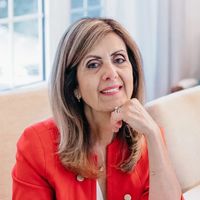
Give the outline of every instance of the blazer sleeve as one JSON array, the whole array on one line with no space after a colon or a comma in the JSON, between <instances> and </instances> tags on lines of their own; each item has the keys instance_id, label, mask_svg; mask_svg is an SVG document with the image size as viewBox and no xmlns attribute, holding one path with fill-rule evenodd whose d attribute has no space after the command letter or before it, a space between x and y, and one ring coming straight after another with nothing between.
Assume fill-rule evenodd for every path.
<instances>
[{"instance_id":1,"label":"blazer sleeve","mask_svg":"<svg viewBox=\"0 0 200 200\"><path fill-rule=\"evenodd\" d=\"M149 200L149 179L147 179L145 183L144 188L142 195L141 200Z\"/></svg>"},{"instance_id":2,"label":"blazer sleeve","mask_svg":"<svg viewBox=\"0 0 200 200\"><path fill-rule=\"evenodd\" d=\"M16 164L15 165L12 172L13 185L12 198L14 200L30 199L35 200L49 200L53 199L54 194L52 189L46 178L46 172L45 159L44 150L41 142L39 137L33 127L29 127L31 128L26 129L19 140L17 144Z\"/></svg>"},{"instance_id":3,"label":"blazer sleeve","mask_svg":"<svg viewBox=\"0 0 200 200\"><path fill-rule=\"evenodd\" d=\"M148 200L149 198L149 166L148 153L147 144L145 139L143 135L143 137L141 141L141 156L136 166L137 174L138 174L140 178L141 186L142 190L140 198L142 200Z\"/></svg>"}]
</instances>

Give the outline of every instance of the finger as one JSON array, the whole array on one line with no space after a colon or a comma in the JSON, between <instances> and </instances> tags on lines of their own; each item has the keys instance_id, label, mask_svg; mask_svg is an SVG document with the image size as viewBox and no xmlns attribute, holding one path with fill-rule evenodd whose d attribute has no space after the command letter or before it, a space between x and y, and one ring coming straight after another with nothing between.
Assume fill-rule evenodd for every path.
<instances>
[{"instance_id":1,"label":"finger","mask_svg":"<svg viewBox=\"0 0 200 200\"><path fill-rule=\"evenodd\" d=\"M111 111L111 120L112 124L116 124L115 123L122 120L122 107L116 107L112 113Z\"/></svg>"},{"instance_id":2,"label":"finger","mask_svg":"<svg viewBox=\"0 0 200 200\"><path fill-rule=\"evenodd\" d=\"M112 125L112 132L114 132L114 133L118 132L122 125L122 121L118 121L118 122Z\"/></svg>"},{"instance_id":3,"label":"finger","mask_svg":"<svg viewBox=\"0 0 200 200\"><path fill-rule=\"evenodd\" d=\"M123 120L119 121L115 124L113 126L112 130L114 133L118 132L122 125L122 121Z\"/></svg>"},{"instance_id":4,"label":"finger","mask_svg":"<svg viewBox=\"0 0 200 200\"><path fill-rule=\"evenodd\" d=\"M110 118L111 122L112 127L113 125L113 130L114 132L118 132L119 128L121 128L122 124L122 108L120 107L116 107L115 109L111 114L111 120Z\"/></svg>"}]
</instances>

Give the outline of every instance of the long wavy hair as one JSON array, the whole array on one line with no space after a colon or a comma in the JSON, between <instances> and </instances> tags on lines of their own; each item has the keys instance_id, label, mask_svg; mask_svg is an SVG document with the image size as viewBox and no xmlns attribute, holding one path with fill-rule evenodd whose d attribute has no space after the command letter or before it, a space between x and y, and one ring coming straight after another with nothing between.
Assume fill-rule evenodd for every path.
<instances>
[{"instance_id":1,"label":"long wavy hair","mask_svg":"<svg viewBox=\"0 0 200 200\"><path fill-rule=\"evenodd\" d=\"M127 31L116 21L112 19L102 18L84 18L71 25L61 38L57 51L52 71L49 91L50 93L50 100L54 119L59 130L59 140L58 153L62 164L67 168L86 177L98 177L100 172L91 158L92 140L89 124L84 113L83 105L84 106L82 99L80 103L75 96L74 93L78 85L77 78L77 67L86 54L91 50L93 46L109 33L115 33L124 41L133 70L133 90L132 97L136 98L143 103L143 73L140 53L136 44ZM117 135L129 152L128 156L123 156L117 167L123 171L126 172L130 171L135 165L140 156L140 134L132 130L127 124L123 123Z\"/></svg>"}]
</instances>

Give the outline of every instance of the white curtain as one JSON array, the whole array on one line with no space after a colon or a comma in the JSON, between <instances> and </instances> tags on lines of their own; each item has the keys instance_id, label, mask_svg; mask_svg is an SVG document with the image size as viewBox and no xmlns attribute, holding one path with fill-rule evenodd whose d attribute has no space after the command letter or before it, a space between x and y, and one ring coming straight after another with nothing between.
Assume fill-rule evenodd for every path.
<instances>
[{"instance_id":1,"label":"white curtain","mask_svg":"<svg viewBox=\"0 0 200 200\"><path fill-rule=\"evenodd\" d=\"M184 78L196 78L200 79L200 1L198 0L126 0L122 1L112 0L106 5L106 15L117 19L126 26L133 36L142 52L146 86L146 100L148 101L167 94L172 86L176 84L180 80Z\"/></svg>"}]
</instances>

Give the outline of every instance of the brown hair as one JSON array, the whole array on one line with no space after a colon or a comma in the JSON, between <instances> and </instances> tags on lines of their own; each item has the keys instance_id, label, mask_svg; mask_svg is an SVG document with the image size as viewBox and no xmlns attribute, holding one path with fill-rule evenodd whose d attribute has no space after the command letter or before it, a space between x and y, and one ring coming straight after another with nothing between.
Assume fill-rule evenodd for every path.
<instances>
[{"instance_id":1,"label":"brown hair","mask_svg":"<svg viewBox=\"0 0 200 200\"><path fill-rule=\"evenodd\" d=\"M58 151L62 164L76 173L78 173L86 177L97 177L98 171L90 157L91 152L91 139L90 128L83 110L83 101L78 102L78 101L74 95L74 91L77 87L77 76L76 78L77 67L81 61L91 48L107 34L113 32L122 38L126 46L129 58L133 68L133 83L134 87L132 97L137 98L141 103L143 100L143 76L140 52L139 51L135 43L127 31L116 21L112 19L98 18L85 18L73 23L64 34L60 41L54 63L50 85L50 97L53 115L59 130L60 134ZM125 144L128 144L128 148L130 151L129 157L123 160L119 165L120 169L124 171L130 171L135 165L139 157L140 151L139 138L139 134L133 131L128 125L124 123L118 134L117 134Z\"/></svg>"}]
</instances>

